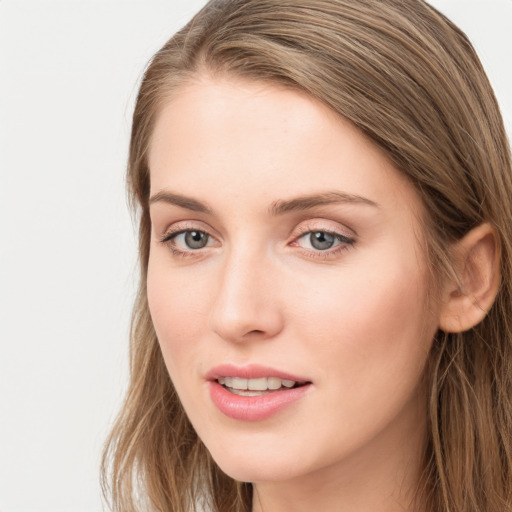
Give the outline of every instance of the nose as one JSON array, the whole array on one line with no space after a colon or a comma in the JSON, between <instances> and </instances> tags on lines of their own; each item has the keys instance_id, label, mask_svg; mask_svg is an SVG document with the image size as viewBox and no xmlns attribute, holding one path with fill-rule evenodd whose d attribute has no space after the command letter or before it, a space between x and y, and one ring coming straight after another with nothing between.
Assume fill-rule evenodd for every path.
<instances>
[{"instance_id":1,"label":"nose","mask_svg":"<svg viewBox=\"0 0 512 512\"><path fill-rule=\"evenodd\" d=\"M246 342L252 340L262 340L269 339L277 335L283 329L283 317L278 298L276 276L265 259L254 254L234 254L225 260L219 279L218 290L211 313L210 324L211 329L224 340L235 342Z\"/></svg>"}]
</instances>

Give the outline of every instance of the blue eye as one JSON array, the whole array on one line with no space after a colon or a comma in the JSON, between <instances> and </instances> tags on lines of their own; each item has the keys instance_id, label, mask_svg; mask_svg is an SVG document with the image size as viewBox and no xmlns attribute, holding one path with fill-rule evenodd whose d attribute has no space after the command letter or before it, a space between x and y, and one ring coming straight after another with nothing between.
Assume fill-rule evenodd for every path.
<instances>
[{"instance_id":1,"label":"blue eye","mask_svg":"<svg viewBox=\"0 0 512 512\"><path fill-rule=\"evenodd\" d=\"M329 249L333 246L336 241L335 236L329 233L318 231L320 232L313 232L309 234L309 241L312 247L318 250L325 250Z\"/></svg>"},{"instance_id":2,"label":"blue eye","mask_svg":"<svg viewBox=\"0 0 512 512\"><path fill-rule=\"evenodd\" d=\"M338 233L334 233L326 231L309 231L298 238L300 245L304 248L316 251L326 251L341 245L353 245L354 240Z\"/></svg>"},{"instance_id":3,"label":"blue eye","mask_svg":"<svg viewBox=\"0 0 512 512\"><path fill-rule=\"evenodd\" d=\"M201 231L190 230L175 234L172 238L176 244L183 246L189 249L200 249L206 247L208 243L209 239L209 235Z\"/></svg>"},{"instance_id":4,"label":"blue eye","mask_svg":"<svg viewBox=\"0 0 512 512\"><path fill-rule=\"evenodd\" d=\"M185 230L168 235L161 241L180 250L199 250L209 245L211 237L205 232L197 230Z\"/></svg>"},{"instance_id":5,"label":"blue eye","mask_svg":"<svg viewBox=\"0 0 512 512\"><path fill-rule=\"evenodd\" d=\"M188 231L183 233L184 237L184 242L187 247L191 249L199 249L204 247L208 244L209 237L206 233L199 231Z\"/></svg>"}]
</instances>

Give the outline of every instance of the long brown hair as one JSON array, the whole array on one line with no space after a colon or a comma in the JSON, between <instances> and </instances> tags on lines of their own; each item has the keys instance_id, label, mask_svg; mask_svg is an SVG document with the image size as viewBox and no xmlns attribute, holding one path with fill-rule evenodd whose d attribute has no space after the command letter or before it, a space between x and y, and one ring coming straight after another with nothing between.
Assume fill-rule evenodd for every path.
<instances>
[{"instance_id":1,"label":"long brown hair","mask_svg":"<svg viewBox=\"0 0 512 512\"><path fill-rule=\"evenodd\" d=\"M450 271L448 246L484 221L495 227L501 246L501 285L495 303L483 321L471 330L456 334L437 333L428 364L428 436L421 493L431 510L447 512L512 512L512 172L510 151L496 99L479 60L466 36L439 12L420 0L212 0L154 56L143 77L134 113L128 168L128 188L133 205L140 215L139 244L141 282L133 315L130 354L130 383L126 398L105 449L103 463L103 485L116 511L147 511L186 512L205 509L220 512L251 510L251 485L233 481L216 466L186 417L167 372L149 314L146 293L150 225L148 203L150 183L147 154L155 119L162 105L176 88L202 73L221 74L283 85L308 93L351 122L384 151L419 192L429 217L425 230L431 271L434 277Z\"/></svg>"}]
</instances>

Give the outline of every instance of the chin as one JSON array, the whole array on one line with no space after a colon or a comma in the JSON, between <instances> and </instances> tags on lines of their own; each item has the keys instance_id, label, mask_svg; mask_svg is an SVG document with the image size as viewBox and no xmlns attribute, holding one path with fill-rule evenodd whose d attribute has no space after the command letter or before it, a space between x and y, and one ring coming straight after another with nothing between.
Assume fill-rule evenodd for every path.
<instances>
[{"instance_id":1,"label":"chin","mask_svg":"<svg viewBox=\"0 0 512 512\"><path fill-rule=\"evenodd\" d=\"M267 460L265 463L252 463L243 457L239 457L240 460L234 461L230 461L222 460L218 461L214 459L221 470L227 475L237 481L244 482L263 482L282 481L290 479L297 475L291 474L289 466L285 468L277 467L273 463L269 464Z\"/></svg>"},{"instance_id":2,"label":"chin","mask_svg":"<svg viewBox=\"0 0 512 512\"><path fill-rule=\"evenodd\" d=\"M299 476L304 470L297 459L297 455L293 456L289 456L284 450L269 450L261 449L261 445L257 443L253 443L252 449L244 448L240 449L236 446L232 446L227 449L224 447L214 447L213 450L209 450L212 457L221 470L230 477L237 481L246 482L260 482L283 481Z\"/></svg>"}]
</instances>

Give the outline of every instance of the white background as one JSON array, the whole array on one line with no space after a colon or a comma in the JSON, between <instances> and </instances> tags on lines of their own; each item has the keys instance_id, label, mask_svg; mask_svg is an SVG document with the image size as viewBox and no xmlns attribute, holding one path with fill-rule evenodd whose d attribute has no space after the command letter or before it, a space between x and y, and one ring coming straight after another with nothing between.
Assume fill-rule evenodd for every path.
<instances>
[{"instance_id":1,"label":"white background","mask_svg":"<svg viewBox=\"0 0 512 512\"><path fill-rule=\"evenodd\" d=\"M102 443L119 405L127 377L127 331L136 278L135 237L124 195L124 174L131 114L139 78L148 59L204 2L200 0L134 1L108 0L27 1L0 0L0 106L1 147L0 152L0 392L0 512L98 512L102 509L98 479L98 467ZM478 50L500 101L509 133L512 133L512 0L434 0L434 4L466 31Z\"/></svg>"}]
</instances>

